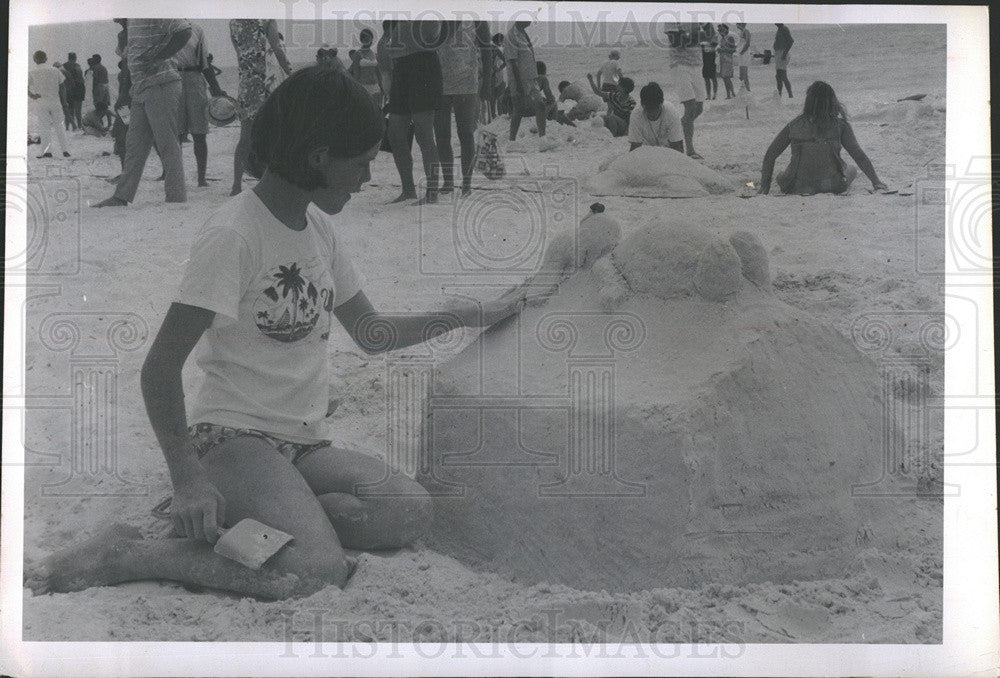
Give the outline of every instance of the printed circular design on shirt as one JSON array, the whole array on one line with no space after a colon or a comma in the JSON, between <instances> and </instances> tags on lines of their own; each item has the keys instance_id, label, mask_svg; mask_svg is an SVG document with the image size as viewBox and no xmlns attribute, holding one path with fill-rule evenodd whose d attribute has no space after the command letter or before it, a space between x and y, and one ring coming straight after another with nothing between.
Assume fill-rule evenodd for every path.
<instances>
[{"instance_id":1,"label":"printed circular design on shirt","mask_svg":"<svg viewBox=\"0 0 1000 678\"><path fill-rule=\"evenodd\" d=\"M272 283L258 295L253 305L255 323L261 332L271 338L284 342L298 341L309 335L316 326L323 313L331 313L334 301L334 290L330 288L319 288L303 274L297 263L284 264L271 270L267 279Z\"/></svg>"}]
</instances>

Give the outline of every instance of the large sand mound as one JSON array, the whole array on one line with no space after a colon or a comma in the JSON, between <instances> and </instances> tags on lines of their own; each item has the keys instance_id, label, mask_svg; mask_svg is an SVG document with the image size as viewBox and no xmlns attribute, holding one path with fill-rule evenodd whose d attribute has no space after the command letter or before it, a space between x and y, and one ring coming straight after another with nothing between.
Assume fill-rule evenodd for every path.
<instances>
[{"instance_id":1,"label":"large sand mound","mask_svg":"<svg viewBox=\"0 0 1000 678\"><path fill-rule=\"evenodd\" d=\"M897 548L907 540L900 502L863 496L862 486L882 477L880 384L875 365L840 334L772 296L763 246L748 232L727 237L663 222L638 231L596 261L579 258L548 303L527 309L517 320L489 331L460 355L435 370L422 481L436 496L431 546L469 563L531 582L562 583L585 589L632 590L715 581L733 583L804 580L845 575L861 547ZM601 233L615 233L598 219Z\"/></svg>"},{"instance_id":2,"label":"large sand mound","mask_svg":"<svg viewBox=\"0 0 1000 678\"><path fill-rule=\"evenodd\" d=\"M673 149L644 145L632 151L613 157L601 164L599 173L585 182L584 189L594 196L615 195L619 196L679 198L696 197L731 192L734 188L733 182L723 175Z\"/></svg>"}]
</instances>

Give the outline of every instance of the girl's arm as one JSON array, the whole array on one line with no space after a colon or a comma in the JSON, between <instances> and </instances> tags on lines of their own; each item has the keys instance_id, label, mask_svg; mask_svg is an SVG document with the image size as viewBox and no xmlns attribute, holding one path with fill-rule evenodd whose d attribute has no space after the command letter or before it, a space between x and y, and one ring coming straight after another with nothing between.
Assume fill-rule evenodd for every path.
<instances>
[{"instance_id":1,"label":"girl's arm","mask_svg":"<svg viewBox=\"0 0 1000 678\"><path fill-rule=\"evenodd\" d=\"M278 34L278 29L276 21L272 19L267 21L266 29L267 39L271 48L280 67L285 71L286 75L290 75L292 71L291 67Z\"/></svg>"},{"instance_id":2,"label":"girl's arm","mask_svg":"<svg viewBox=\"0 0 1000 678\"><path fill-rule=\"evenodd\" d=\"M176 532L181 535L214 543L218 538L218 527L225 522L225 500L208 478L188 435L182 380L182 368L192 349L214 318L214 312L186 304L172 303L144 363L141 373L141 389L148 416L167 463L174 491L171 514Z\"/></svg>"},{"instance_id":3,"label":"girl's arm","mask_svg":"<svg viewBox=\"0 0 1000 678\"><path fill-rule=\"evenodd\" d=\"M518 312L523 307L524 299L518 292L510 293L497 300L479 305L471 303L458 305L450 310L437 312L408 314L386 314L376 311L364 292L360 291L352 298L333 309L335 316L359 347L369 355L396 350L424 342L446 332L463 327L482 327L494 324Z\"/></svg>"},{"instance_id":4,"label":"girl's arm","mask_svg":"<svg viewBox=\"0 0 1000 678\"><path fill-rule=\"evenodd\" d=\"M870 160L859 145L849 123L845 122L841 137L841 144L862 171L871 181L874 188L885 188L886 186L879 178Z\"/></svg>"},{"instance_id":5,"label":"girl's arm","mask_svg":"<svg viewBox=\"0 0 1000 678\"><path fill-rule=\"evenodd\" d=\"M790 140L789 125L786 125L779 133L772 142L765 153L761 175L760 184L758 188L758 193L766 195L769 191L770 185L773 173L774 165L777 159L790 144Z\"/></svg>"}]
</instances>

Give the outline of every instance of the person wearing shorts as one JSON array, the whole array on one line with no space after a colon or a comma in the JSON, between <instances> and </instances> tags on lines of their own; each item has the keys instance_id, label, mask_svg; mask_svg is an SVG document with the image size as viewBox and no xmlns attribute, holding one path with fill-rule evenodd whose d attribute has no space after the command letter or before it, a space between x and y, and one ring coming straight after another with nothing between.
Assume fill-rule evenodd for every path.
<instances>
[{"instance_id":1,"label":"person wearing shorts","mask_svg":"<svg viewBox=\"0 0 1000 678\"><path fill-rule=\"evenodd\" d=\"M790 82L787 75L787 71L789 60L789 52L794 41L789 30L785 24L776 23L777 29L773 47L775 58L776 80L777 91L780 98L783 86L787 88L789 98L792 98L792 90Z\"/></svg>"},{"instance_id":2,"label":"person wearing shorts","mask_svg":"<svg viewBox=\"0 0 1000 678\"><path fill-rule=\"evenodd\" d=\"M715 99L717 95L718 83L716 61L716 52L718 45L718 37L711 23L702 24L703 38L700 44L702 52L702 77L705 83L706 95L706 99Z\"/></svg>"},{"instance_id":3,"label":"person wearing shorts","mask_svg":"<svg viewBox=\"0 0 1000 678\"><path fill-rule=\"evenodd\" d=\"M409 137L411 124L414 136L420 149L426 180L426 194L414 204L433 203L437 201L439 157L434 135L435 111L439 108L443 92L442 68L437 51L445 42L453 29L448 22L434 21L400 21L390 26L390 36L385 45L385 51L393 58L389 100L386 110L389 115L388 136L395 164L401 180L402 193L389 204L416 199L417 195L413 175L413 162Z\"/></svg>"},{"instance_id":4,"label":"person wearing shorts","mask_svg":"<svg viewBox=\"0 0 1000 678\"><path fill-rule=\"evenodd\" d=\"M479 85L480 57L478 43L483 39L483 35L477 40L476 26L470 21L451 22L449 39L437 50L442 72L443 94L435 114L435 138L442 171L442 192L454 191L455 179L454 155L451 144L452 133L451 120L454 115L461 152L461 196L470 195L475 151L475 133L479 108Z\"/></svg>"},{"instance_id":5,"label":"person wearing shorts","mask_svg":"<svg viewBox=\"0 0 1000 678\"><path fill-rule=\"evenodd\" d=\"M668 53L673 84L678 97L684 108L682 119L686 152L689 157L699 160L703 158L695 151L693 142L694 132L694 120L703 112L703 103L706 97L705 84L701 74L702 60L700 43L701 30L698 24L683 25L677 24L666 28L669 42Z\"/></svg>"},{"instance_id":6,"label":"person wearing shorts","mask_svg":"<svg viewBox=\"0 0 1000 678\"><path fill-rule=\"evenodd\" d=\"M192 34L188 42L173 59L181 76L182 91L181 104L178 111L178 128L179 138L186 137L189 132L193 139L194 152L197 166L198 187L207 187L206 171L208 150L206 137L208 132L208 117L207 112L209 99L206 82L214 97L224 94L217 82L213 71L207 59L208 52L203 31L197 24L192 24Z\"/></svg>"}]
</instances>

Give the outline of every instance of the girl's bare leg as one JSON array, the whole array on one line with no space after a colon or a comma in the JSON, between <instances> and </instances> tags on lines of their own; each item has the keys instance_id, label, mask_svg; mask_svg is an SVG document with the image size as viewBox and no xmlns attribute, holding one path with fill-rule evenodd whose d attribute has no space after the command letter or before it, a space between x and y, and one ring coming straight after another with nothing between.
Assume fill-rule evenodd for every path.
<instances>
[{"instance_id":1,"label":"girl's bare leg","mask_svg":"<svg viewBox=\"0 0 1000 678\"><path fill-rule=\"evenodd\" d=\"M232 188L230 196L238 195L242 190L242 178L248 161L250 150L250 136L252 125L251 120L241 121L241 128L240 135L237 146L234 153L234 176Z\"/></svg>"},{"instance_id":2,"label":"girl's bare leg","mask_svg":"<svg viewBox=\"0 0 1000 678\"><path fill-rule=\"evenodd\" d=\"M137 529L115 524L91 539L56 554L26 574L26 584L37 593L72 591L136 580L159 579L236 592L243 595L274 599L305 595L331 584L342 586L350 574L349 565L326 513L300 473L267 443L253 438L237 438L218 445L202 461L213 483L226 499L226 521L231 526L247 516L292 535L294 540L257 571L216 554L210 544L186 538L141 538Z\"/></svg>"},{"instance_id":3,"label":"girl's bare leg","mask_svg":"<svg viewBox=\"0 0 1000 678\"><path fill-rule=\"evenodd\" d=\"M426 532L431 522L432 512L430 496L420 484L398 472L393 472L384 461L359 452L327 447L314 451L298 461L296 466L326 511L342 544L349 548L365 550L401 547L410 543Z\"/></svg>"}]
</instances>

